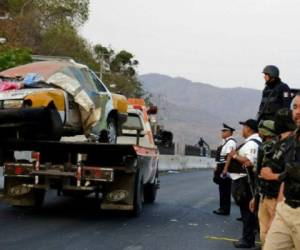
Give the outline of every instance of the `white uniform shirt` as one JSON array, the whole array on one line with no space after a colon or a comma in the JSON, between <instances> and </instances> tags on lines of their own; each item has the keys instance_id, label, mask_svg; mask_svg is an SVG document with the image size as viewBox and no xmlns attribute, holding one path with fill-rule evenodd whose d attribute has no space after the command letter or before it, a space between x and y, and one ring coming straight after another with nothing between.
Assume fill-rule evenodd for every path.
<instances>
[{"instance_id":1,"label":"white uniform shirt","mask_svg":"<svg viewBox=\"0 0 300 250\"><path fill-rule=\"evenodd\" d=\"M233 150L235 150L237 146L235 139L231 136L227 138L222 140L222 144L220 145L223 145L222 148L220 155L220 162L222 163L226 161L225 157Z\"/></svg>"},{"instance_id":2,"label":"white uniform shirt","mask_svg":"<svg viewBox=\"0 0 300 250\"><path fill-rule=\"evenodd\" d=\"M252 164L254 166L256 165L258 153L259 145L254 141L250 141L253 139L262 142L262 140L257 133L256 133L246 138L244 143L245 143L238 151L238 155L248 158L248 159Z\"/></svg>"},{"instance_id":3,"label":"white uniform shirt","mask_svg":"<svg viewBox=\"0 0 300 250\"><path fill-rule=\"evenodd\" d=\"M259 146L257 142L250 140L254 139L258 141L262 142L262 140L257 133L254 134L245 139L244 145L238 150L238 155L244 157L245 157L255 166L257 161L258 153ZM230 177L234 180L238 179L247 175L248 174L238 173L230 173Z\"/></svg>"}]
</instances>

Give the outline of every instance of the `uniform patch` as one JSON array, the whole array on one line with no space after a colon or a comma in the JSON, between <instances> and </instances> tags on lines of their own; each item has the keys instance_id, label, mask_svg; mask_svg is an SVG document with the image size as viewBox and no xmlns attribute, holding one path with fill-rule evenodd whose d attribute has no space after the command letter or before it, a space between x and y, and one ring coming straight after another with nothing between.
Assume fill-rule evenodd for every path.
<instances>
[{"instance_id":1,"label":"uniform patch","mask_svg":"<svg viewBox=\"0 0 300 250\"><path fill-rule=\"evenodd\" d=\"M289 92L284 92L283 95L284 98L288 98L289 96Z\"/></svg>"},{"instance_id":2,"label":"uniform patch","mask_svg":"<svg viewBox=\"0 0 300 250\"><path fill-rule=\"evenodd\" d=\"M256 154L256 149L251 149L250 153L251 151L251 154Z\"/></svg>"}]
</instances>

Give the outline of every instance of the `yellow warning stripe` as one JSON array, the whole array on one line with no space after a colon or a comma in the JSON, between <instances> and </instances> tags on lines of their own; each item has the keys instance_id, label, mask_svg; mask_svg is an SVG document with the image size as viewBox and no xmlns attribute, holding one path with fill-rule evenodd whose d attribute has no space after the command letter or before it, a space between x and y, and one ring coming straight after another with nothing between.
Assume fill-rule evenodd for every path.
<instances>
[{"instance_id":1,"label":"yellow warning stripe","mask_svg":"<svg viewBox=\"0 0 300 250\"><path fill-rule=\"evenodd\" d=\"M225 237L208 236L207 236L204 238L211 240L216 240L225 241L232 242L236 242L239 240L237 239ZM261 242L257 241L258 242L254 242L257 244L261 244Z\"/></svg>"}]
</instances>

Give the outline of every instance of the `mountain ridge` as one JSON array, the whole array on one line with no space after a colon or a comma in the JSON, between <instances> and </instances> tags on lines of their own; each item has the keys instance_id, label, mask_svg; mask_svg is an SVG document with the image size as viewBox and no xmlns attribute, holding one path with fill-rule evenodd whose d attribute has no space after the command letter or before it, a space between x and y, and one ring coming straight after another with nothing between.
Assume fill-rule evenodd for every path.
<instances>
[{"instance_id":1,"label":"mountain ridge","mask_svg":"<svg viewBox=\"0 0 300 250\"><path fill-rule=\"evenodd\" d=\"M196 82L188 79L184 77L178 76L171 76L159 73L148 73L146 74L142 74L138 77L140 77L140 79L144 80L145 77L150 77L154 76L155 77L160 76L163 78L177 80L181 80L194 84L198 84L219 89L224 89L228 90L235 89L243 89L257 91L261 91L261 90L253 88L239 86L235 87L221 87L214 84L207 83L201 82Z\"/></svg>"},{"instance_id":2,"label":"mountain ridge","mask_svg":"<svg viewBox=\"0 0 300 250\"><path fill-rule=\"evenodd\" d=\"M175 141L188 144L195 144L202 137L214 148L218 145L220 140L219 136L221 127L223 122L228 123L237 129L240 128L238 122L250 118L254 118L257 112L261 96L261 91L254 89L240 87L230 88L222 88L210 84L192 81L182 77L172 77L161 74L151 73L142 75L139 78L142 83L145 90L151 94L151 100L159 106L159 116L160 122L164 125L166 129L170 130L174 133Z\"/></svg>"}]
</instances>

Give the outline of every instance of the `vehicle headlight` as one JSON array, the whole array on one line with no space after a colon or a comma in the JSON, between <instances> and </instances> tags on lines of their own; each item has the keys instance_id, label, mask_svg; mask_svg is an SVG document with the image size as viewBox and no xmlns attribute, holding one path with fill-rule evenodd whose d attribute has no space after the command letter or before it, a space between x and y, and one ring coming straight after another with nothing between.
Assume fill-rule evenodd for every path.
<instances>
[{"instance_id":1,"label":"vehicle headlight","mask_svg":"<svg viewBox=\"0 0 300 250\"><path fill-rule=\"evenodd\" d=\"M3 107L4 109L15 108L21 108L23 105L23 100L4 100L3 103Z\"/></svg>"}]
</instances>

